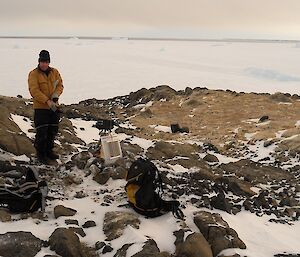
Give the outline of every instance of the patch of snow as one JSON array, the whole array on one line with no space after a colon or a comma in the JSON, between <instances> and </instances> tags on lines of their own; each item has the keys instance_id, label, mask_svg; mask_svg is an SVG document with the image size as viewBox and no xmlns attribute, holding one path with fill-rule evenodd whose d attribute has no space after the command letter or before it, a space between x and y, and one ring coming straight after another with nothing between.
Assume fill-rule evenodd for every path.
<instances>
[{"instance_id":1,"label":"patch of snow","mask_svg":"<svg viewBox=\"0 0 300 257\"><path fill-rule=\"evenodd\" d=\"M294 103L286 102L280 102L277 104L282 105L292 105Z\"/></svg>"},{"instance_id":2,"label":"patch of snow","mask_svg":"<svg viewBox=\"0 0 300 257\"><path fill-rule=\"evenodd\" d=\"M17 124L21 131L25 133L28 138L33 139L34 139L35 135L35 133L31 132L28 131L33 129L32 124L33 123L29 118L22 116L14 114L11 114L11 117L13 121Z\"/></svg>"},{"instance_id":3,"label":"patch of snow","mask_svg":"<svg viewBox=\"0 0 300 257\"><path fill-rule=\"evenodd\" d=\"M235 129L234 128L233 133L237 134L239 130L241 127L239 127Z\"/></svg>"},{"instance_id":4,"label":"patch of snow","mask_svg":"<svg viewBox=\"0 0 300 257\"><path fill-rule=\"evenodd\" d=\"M287 130L281 130L276 133L276 138L281 138L282 136Z\"/></svg>"},{"instance_id":5,"label":"patch of snow","mask_svg":"<svg viewBox=\"0 0 300 257\"><path fill-rule=\"evenodd\" d=\"M299 127L300 125L300 120L298 120L295 125L297 127Z\"/></svg>"},{"instance_id":6,"label":"patch of snow","mask_svg":"<svg viewBox=\"0 0 300 257\"><path fill-rule=\"evenodd\" d=\"M170 126L154 125L149 125L150 128L153 128L158 131L168 133L172 133Z\"/></svg>"},{"instance_id":7,"label":"patch of snow","mask_svg":"<svg viewBox=\"0 0 300 257\"><path fill-rule=\"evenodd\" d=\"M261 188L257 187L251 187L250 190L251 190L257 194L261 191Z\"/></svg>"},{"instance_id":8,"label":"patch of snow","mask_svg":"<svg viewBox=\"0 0 300 257\"><path fill-rule=\"evenodd\" d=\"M147 108L151 107L153 105L153 101L150 101L145 104L139 104L132 107L135 109L141 109L141 112L144 112L146 109Z\"/></svg>"},{"instance_id":9,"label":"patch of snow","mask_svg":"<svg viewBox=\"0 0 300 257\"><path fill-rule=\"evenodd\" d=\"M300 222L298 221L291 225L268 222L270 218L276 218L275 215L269 216L266 215L259 217L246 211L242 211L235 215L231 215L224 212L219 212L222 216L224 220L228 221L229 226L236 230L240 238L243 240L247 247L245 250L239 249L231 249L227 251L234 251L242 256L255 257L272 257L276 254L284 252L298 254L300 253L300 246L299 242L300 238Z\"/></svg>"},{"instance_id":10,"label":"patch of snow","mask_svg":"<svg viewBox=\"0 0 300 257\"><path fill-rule=\"evenodd\" d=\"M253 123L258 123L259 121L259 119L250 119L246 120L242 121L242 122L250 124Z\"/></svg>"},{"instance_id":11,"label":"patch of snow","mask_svg":"<svg viewBox=\"0 0 300 257\"><path fill-rule=\"evenodd\" d=\"M255 125L257 126L264 126L270 124L270 121L266 121L264 122L262 122Z\"/></svg>"},{"instance_id":12,"label":"patch of snow","mask_svg":"<svg viewBox=\"0 0 300 257\"><path fill-rule=\"evenodd\" d=\"M3 161L8 161L13 162L15 160L21 161L28 162L31 160L25 155L18 156L13 154L13 153L8 152L0 148L0 160Z\"/></svg>"},{"instance_id":13,"label":"patch of snow","mask_svg":"<svg viewBox=\"0 0 300 257\"><path fill-rule=\"evenodd\" d=\"M29 158L24 154L19 156L14 156L13 159L19 161L29 162L30 160L30 158Z\"/></svg>"},{"instance_id":14,"label":"patch of snow","mask_svg":"<svg viewBox=\"0 0 300 257\"><path fill-rule=\"evenodd\" d=\"M270 155L273 153L274 153L277 146L276 144L273 144L267 147L264 146L264 141L258 141L253 145L248 145L249 150L252 152L247 156L243 156L246 158L256 162L267 157L268 157L272 159L274 158ZM254 153L258 156L253 156L253 154Z\"/></svg>"},{"instance_id":15,"label":"patch of snow","mask_svg":"<svg viewBox=\"0 0 300 257\"><path fill-rule=\"evenodd\" d=\"M136 144L138 145L145 150L147 150L149 148L154 146L155 144L155 142L151 140L146 139L137 137L135 136L130 136L124 133L119 133L121 134L117 134L119 139L122 140L126 140L130 142L132 144Z\"/></svg>"},{"instance_id":16,"label":"patch of snow","mask_svg":"<svg viewBox=\"0 0 300 257\"><path fill-rule=\"evenodd\" d=\"M51 256L53 256L51 255L56 256L56 253L55 252L50 250L50 247L46 247L48 248L42 248L41 251L36 254L35 257L43 257L47 255Z\"/></svg>"},{"instance_id":17,"label":"patch of snow","mask_svg":"<svg viewBox=\"0 0 300 257\"><path fill-rule=\"evenodd\" d=\"M99 134L99 130L93 126L97 122L93 121L87 121L80 119L70 119L70 122L71 120L73 126L76 133L76 136L82 140L87 144L98 141L100 138ZM82 127L83 129L83 130L81 129Z\"/></svg>"},{"instance_id":18,"label":"patch of snow","mask_svg":"<svg viewBox=\"0 0 300 257\"><path fill-rule=\"evenodd\" d=\"M254 133L245 133L244 137L245 135L245 137L248 141L251 140L254 135L258 133L256 132Z\"/></svg>"},{"instance_id":19,"label":"patch of snow","mask_svg":"<svg viewBox=\"0 0 300 257\"><path fill-rule=\"evenodd\" d=\"M120 127L130 129L136 129L137 127L132 124L128 121L120 124L119 125Z\"/></svg>"}]
</instances>

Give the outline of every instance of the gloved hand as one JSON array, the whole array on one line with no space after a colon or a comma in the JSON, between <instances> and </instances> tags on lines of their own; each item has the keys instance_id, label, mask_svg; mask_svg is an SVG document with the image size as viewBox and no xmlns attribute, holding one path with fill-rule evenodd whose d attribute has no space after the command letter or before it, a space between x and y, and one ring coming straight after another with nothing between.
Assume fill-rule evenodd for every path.
<instances>
[{"instance_id":1,"label":"gloved hand","mask_svg":"<svg viewBox=\"0 0 300 257\"><path fill-rule=\"evenodd\" d=\"M57 108L56 103L49 99L47 102L47 104L52 111L55 112L57 111Z\"/></svg>"}]
</instances>

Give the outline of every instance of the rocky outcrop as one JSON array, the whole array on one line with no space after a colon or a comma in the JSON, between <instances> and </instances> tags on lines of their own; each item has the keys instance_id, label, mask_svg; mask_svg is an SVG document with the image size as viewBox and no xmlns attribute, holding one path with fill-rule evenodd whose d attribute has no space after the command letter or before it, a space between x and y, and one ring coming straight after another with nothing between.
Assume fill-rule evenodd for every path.
<instances>
[{"instance_id":1,"label":"rocky outcrop","mask_svg":"<svg viewBox=\"0 0 300 257\"><path fill-rule=\"evenodd\" d=\"M159 248L157 246L156 242L153 240L148 240L143 247L142 251L139 252L132 256L135 257L155 257L159 256L160 252Z\"/></svg>"},{"instance_id":2,"label":"rocky outcrop","mask_svg":"<svg viewBox=\"0 0 300 257\"><path fill-rule=\"evenodd\" d=\"M177 245L176 248L176 256L179 257L183 256L188 257L211 257L213 256L212 252L211 247L207 241L201 233L193 233L188 236L184 242Z\"/></svg>"},{"instance_id":3,"label":"rocky outcrop","mask_svg":"<svg viewBox=\"0 0 300 257\"><path fill-rule=\"evenodd\" d=\"M3 234L0 235L0 256L7 257L25 257L23 256L30 257L34 257L41 249L45 243L41 240L36 237L29 232L24 232L20 231L22 232L10 232Z\"/></svg>"},{"instance_id":4,"label":"rocky outcrop","mask_svg":"<svg viewBox=\"0 0 300 257\"><path fill-rule=\"evenodd\" d=\"M54 251L58 254L62 256L69 257L87 257L84 253L80 242L78 237L72 230L64 228L57 228L52 234L49 239L50 249Z\"/></svg>"},{"instance_id":5,"label":"rocky outcrop","mask_svg":"<svg viewBox=\"0 0 300 257\"><path fill-rule=\"evenodd\" d=\"M225 249L232 248L237 248L246 249L246 245L238 236L235 230L229 227L226 221L223 220L220 214L212 213L203 211L195 213L194 222L211 246L213 254L213 256L217 256L219 253Z\"/></svg>"},{"instance_id":6,"label":"rocky outcrop","mask_svg":"<svg viewBox=\"0 0 300 257\"><path fill-rule=\"evenodd\" d=\"M253 183L266 183L269 181L276 181L289 180L293 178L293 177L289 172L284 170L280 168L269 166L265 166L259 163L244 159L239 161L220 165L220 168L229 173L237 175L238 177L242 177L247 181Z\"/></svg>"},{"instance_id":7,"label":"rocky outcrop","mask_svg":"<svg viewBox=\"0 0 300 257\"><path fill-rule=\"evenodd\" d=\"M23 133L15 122L11 119L10 112L7 108L7 107L0 104L0 148L1 148L6 151L13 153L16 155L21 155L26 154L24 155L30 156L35 152L32 141Z\"/></svg>"},{"instance_id":8,"label":"rocky outcrop","mask_svg":"<svg viewBox=\"0 0 300 257\"><path fill-rule=\"evenodd\" d=\"M124 230L128 225L138 229L140 224L140 220L139 220L137 215L133 213L118 211L114 212L109 212L105 213L103 228L103 230L106 236L108 241L110 241L119 237L122 235Z\"/></svg>"}]
</instances>

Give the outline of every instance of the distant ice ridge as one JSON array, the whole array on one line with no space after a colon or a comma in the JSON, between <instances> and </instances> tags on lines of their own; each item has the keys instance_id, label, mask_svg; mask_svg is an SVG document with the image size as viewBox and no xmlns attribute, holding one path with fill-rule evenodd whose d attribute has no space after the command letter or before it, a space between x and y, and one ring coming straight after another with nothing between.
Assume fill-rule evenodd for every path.
<instances>
[{"instance_id":1,"label":"distant ice ridge","mask_svg":"<svg viewBox=\"0 0 300 257\"><path fill-rule=\"evenodd\" d=\"M265 69L252 67L248 67L250 68L245 69L245 73L251 76L264 79L279 81L285 82L294 81L300 81L300 77L290 75L282 73L278 71L270 69Z\"/></svg>"}]
</instances>

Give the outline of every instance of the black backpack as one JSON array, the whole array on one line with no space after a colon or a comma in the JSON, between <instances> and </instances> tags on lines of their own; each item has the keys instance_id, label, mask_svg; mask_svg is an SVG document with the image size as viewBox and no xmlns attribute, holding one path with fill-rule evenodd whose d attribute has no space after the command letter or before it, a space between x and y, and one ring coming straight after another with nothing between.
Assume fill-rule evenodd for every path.
<instances>
[{"instance_id":1,"label":"black backpack","mask_svg":"<svg viewBox=\"0 0 300 257\"><path fill-rule=\"evenodd\" d=\"M184 218L183 212L179 209L180 203L177 201L167 201L162 199L163 189L162 184L162 180L159 172L156 166L152 162L147 159L140 158L134 161L130 167L126 177L127 183L125 187L127 193L128 199L129 204L133 207L135 211L145 216L150 217L155 217L160 216L172 210L173 215L177 218L182 219Z\"/></svg>"},{"instance_id":2,"label":"black backpack","mask_svg":"<svg viewBox=\"0 0 300 257\"><path fill-rule=\"evenodd\" d=\"M45 210L45 203L46 197L48 193L48 187L46 182L38 180L38 175L36 171L30 168L28 168L26 172L26 177L24 182L19 185L15 186L7 185L0 185L0 208L4 208L8 210L13 213L29 213L34 212L40 209L43 211Z\"/></svg>"}]
</instances>

